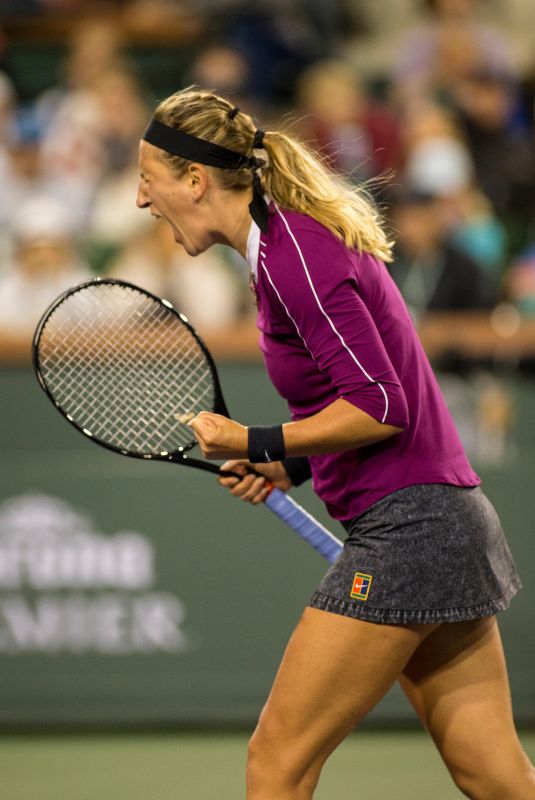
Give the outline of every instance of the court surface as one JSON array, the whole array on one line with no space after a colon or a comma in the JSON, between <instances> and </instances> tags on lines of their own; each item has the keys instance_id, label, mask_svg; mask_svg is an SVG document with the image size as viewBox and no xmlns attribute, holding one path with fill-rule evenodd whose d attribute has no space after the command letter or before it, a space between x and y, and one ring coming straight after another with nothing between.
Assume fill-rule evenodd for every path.
<instances>
[{"instance_id":1,"label":"court surface","mask_svg":"<svg viewBox=\"0 0 535 800\"><path fill-rule=\"evenodd\" d=\"M0 797L6 800L244 800L243 773L247 736L242 734L180 734L89 736L0 736ZM365 796L367 800L430 798L434 800L452 800L463 797L453 786L433 746L424 734L413 732L362 732L351 737L340 746L327 765L315 800L340 800ZM535 733L522 733L521 738L531 758L535 758Z\"/></svg>"}]
</instances>

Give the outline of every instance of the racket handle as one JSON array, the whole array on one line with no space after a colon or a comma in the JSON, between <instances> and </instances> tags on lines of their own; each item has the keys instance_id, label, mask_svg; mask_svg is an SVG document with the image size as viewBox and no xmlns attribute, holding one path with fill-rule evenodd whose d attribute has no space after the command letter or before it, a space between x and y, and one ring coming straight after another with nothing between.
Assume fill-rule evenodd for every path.
<instances>
[{"instance_id":1,"label":"racket handle","mask_svg":"<svg viewBox=\"0 0 535 800\"><path fill-rule=\"evenodd\" d=\"M279 489L274 488L264 502L271 510L309 544L331 563L335 562L342 550L342 542L291 498Z\"/></svg>"}]
</instances>

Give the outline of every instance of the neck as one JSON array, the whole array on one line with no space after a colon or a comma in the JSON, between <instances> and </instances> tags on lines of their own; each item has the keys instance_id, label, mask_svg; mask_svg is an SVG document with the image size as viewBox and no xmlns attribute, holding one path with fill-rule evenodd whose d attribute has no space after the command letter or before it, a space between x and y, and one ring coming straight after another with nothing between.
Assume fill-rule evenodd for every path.
<instances>
[{"instance_id":1,"label":"neck","mask_svg":"<svg viewBox=\"0 0 535 800\"><path fill-rule=\"evenodd\" d=\"M244 259L246 255L247 242L252 220L249 211L248 206L251 200L251 194L250 190L235 192L225 191L222 201L219 205L221 209L218 214L217 242L233 247Z\"/></svg>"}]
</instances>

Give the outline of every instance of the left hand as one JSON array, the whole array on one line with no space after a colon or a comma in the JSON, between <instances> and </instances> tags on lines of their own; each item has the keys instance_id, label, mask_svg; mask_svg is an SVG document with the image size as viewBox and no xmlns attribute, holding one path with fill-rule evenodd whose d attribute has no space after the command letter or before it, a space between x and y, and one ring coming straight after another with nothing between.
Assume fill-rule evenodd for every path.
<instances>
[{"instance_id":1,"label":"left hand","mask_svg":"<svg viewBox=\"0 0 535 800\"><path fill-rule=\"evenodd\" d=\"M247 427L218 414L202 411L192 420L188 424L193 430L204 456L208 459L227 459L246 458L248 447L248 434Z\"/></svg>"},{"instance_id":2,"label":"left hand","mask_svg":"<svg viewBox=\"0 0 535 800\"><path fill-rule=\"evenodd\" d=\"M254 504L258 504L264 501L274 487L286 492L291 488L292 484L284 466L281 461L258 464L252 464L247 460L231 460L223 464L221 469L242 475L241 479L234 477L224 476L218 477L218 483L229 490L232 495L244 501Z\"/></svg>"}]
</instances>

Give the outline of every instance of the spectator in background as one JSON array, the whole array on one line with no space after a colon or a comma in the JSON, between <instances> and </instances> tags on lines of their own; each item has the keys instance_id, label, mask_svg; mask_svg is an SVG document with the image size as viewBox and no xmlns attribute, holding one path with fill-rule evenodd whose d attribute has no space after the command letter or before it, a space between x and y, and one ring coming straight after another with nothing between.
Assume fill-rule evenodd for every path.
<instances>
[{"instance_id":1,"label":"spectator in background","mask_svg":"<svg viewBox=\"0 0 535 800\"><path fill-rule=\"evenodd\" d=\"M184 82L212 89L224 95L238 107L247 107L253 115L266 119L270 118L275 112L272 105L252 92L253 81L249 62L244 53L234 47L225 44L221 42L214 42L201 50L193 60L186 73Z\"/></svg>"},{"instance_id":2,"label":"spectator in background","mask_svg":"<svg viewBox=\"0 0 535 800\"><path fill-rule=\"evenodd\" d=\"M125 65L124 44L120 27L112 18L100 19L96 16L84 20L71 29L67 45L67 51L62 64L58 84L44 93L38 100L38 109L41 116L41 124L46 129L62 104L73 94L93 87L104 73L113 67Z\"/></svg>"},{"instance_id":3,"label":"spectator in background","mask_svg":"<svg viewBox=\"0 0 535 800\"><path fill-rule=\"evenodd\" d=\"M223 93L237 106L244 102L251 103L250 90L250 71L248 62L239 51L222 43L214 43L202 49L194 59L188 71L188 77L191 83L205 87L214 89Z\"/></svg>"},{"instance_id":4,"label":"spectator in background","mask_svg":"<svg viewBox=\"0 0 535 800\"><path fill-rule=\"evenodd\" d=\"M407 104L400 113L401 140L402 150L402 161L403 165L412 158L412 153L421 146L426 146L431 141L462 141L462 133L454 114L442 104L430 98L420 98L418 103Z\"/></svg>"},{"instance_id":5,"label":"spectator in background","mask_svg":"<svg viewBox=\"0 0 535 800\"><path fill-rule=\"evenodd\" d=\"M505 227L495 213L488 199L476 184L471 184L456 193L449 195L439 195L437 198L445 232L452 243L475 261L485 275L494 294L499 289L507 254L507 235Z\"/></svg>"},{"instance_id":6,"label":"spectator in background","mask_svg":"<svg viewBox=\"0 0 535 800\"><path fill-rule=\"evenodd\" d=\"M325 60L316 63L303 71L298 79L296 96L299 111L305 116L301 122L301 133L307 142L327 158L331 166L356 183L377 176L396 167L399 161L400 149L400 133L397 120L386 106L369 98L361 81L353 66L343 61Z\"/></svg>"},{"instance_id":7,"label":"spectator in background","mask_svg":"<svg viewBox=\"0 0 535 800\"><path fill-rule=\"evenodd\" d=\"M486 196L490 199L497 214L511 225L525 227L532 218L534 208L535 174L535 163L533 145L528 131L515 123L518 96L517 89L506 74L486 69L470 73L460 82L455 95L456 107L462 130L473 159L476 178Z\"/></svg>"},{"instance_id":8,"label":"spectator in background","mask_svg":"<svg viewBox=\"0 0 535 800\"><path fill-rule=\"evenodd\" d=\"M116 67L104 72L92 91L94 114L94 135L99 143L101 162L101 174L95 187L91 204L88 210L85 234L91 249L92 259L96 269L104 269L106 261L114 255L134 236L150 224L150 220L140 220L140 215L131 201L136 192L138 177L137 159L139 138L146 124L147 104L144 89L133 73L123 68Z\"/></svg>"},{"instance_id":9,"label":"spectator in background","mask_svg":"<svg viewBox=\"0 0 535 800\"><path fill-rule=\"evenodd\" d=\"M108 155L106 135L100 116L101 112L98 95L99 87L105 76L112 70L125 67L121 47L120 34L112 21L89 20L81 24L73 30L64 69L64 80L55 89L49 90L38 100L37 107L43 132L42 155L44 172L54 180L58 192L69 209L72 216L72 223L81 230L85 224L96 188L109 165L106 160Z\"/></svg>"},{"instance_id":10,"label":"spectator in background","mask_svg":"<svg viewBox=\"0 0 535 800\"><path fill-rule=\"evenodd\" d=\"M3 205L2 217L9 229L13 220L18 214L20 206L35 195L55 194L53 181L47 181L42 174L39 150L39 142L31 132L18 129L16 137L12 140L5 152L5 167L1 181L2 189L0 205Z\"/></svg>"},{"instance_id":11,"label":"spectator in background","mask_svg":"<svg viewBox=\"0 0 535 800\"><path fill-rule=\"evenodd\" d=\"M303 0L299 3L290 3L285 0L256 0L255 4L242 0L227 0L222 7L221 0L205 0L205 4L211 8L213 25L224 42L241 53L248 63L250 71L250 86L252 95L265 106L282 106L291 101L296 75L317 59L331 54L339 30L338 25L339 15L338 2L321 3L316 0Z\"/></svg>"},{"instance_id":12,"label":"spectator in background","mask_svg":"<svg viewBox=\"0 0 535 800\"><path fill-rule=\"evenodd\" d=\"M427 19L411 28L402 39L397 55L394 73L394 96L402 105L424 96L435 96L448 97L461 79L477 68L497 69L512 77L514 70L509 44L503 32L481 20L479 13L482 0L426 0L421 5L428 10Z\"/></svg>"},{"instance_id":13,"label":"spectator in background","mask_svg":"<svg viewBox=\"0 0 535 800\"><path fill-rule=\"evenodd\" d=\"M6 241L10 236L10 227L22 204L35 195L53 195L55 190L54 182L47 182L42 173L39 151L39 132L31 110L18 104L14 87L7 77L0 73L0 187L0 236ZM0 261L5 252L0 245Z\"/></svg>"},{"instance_id":14,"label":"spectator in background","mask_svg":"<svg viewBox=\"0 0 535 800\"><path fill-rule=\"evenodd\" d=\"M436 212L441 221L443 232L452 244L477 262L494 287L498 288L505 259L506 243L506 231L477 182L473 160L454 117L448 112L435 104L423 103L416 114L414 109L407 116L407 123L404 130L404 168L402 174L404 185L418 193L435 197Z\"/></svg>"},{"instance_id":15,"label":"spectator in background","mask_svg":"<svg viewBox=\"0 0 535 800\"><path fill-rule=\"evenodd\" d=\"M132 71L127 68L115 66L103 72L92 88L92 92L98 117L99 137L104 153L105 171L119 172L137 162L138 148L138 139L145 126L148 105L145 90Z\"/></svg>"},{"instance_id":16,"label":"spectator in background","mask_svg":"<svg viewBox=\"0 0 535 800\"><path fill-rule=\"evenodd\" d=\"M391 223L396 241L396 248L394 260L389 269L416 322L430 311L456 311L489 308L493 301L491 286L476 262L450 242L444 234L443 223L435 196L414 191L400 190L391 197Z\"/></svg>"},{"instance_id":17,"label":"spectator in background","mask_svg":"<svg viewBox=\"0 0 535 800\"><path fill-rule=\"evenodd\" d=\"M55 297L70 286L91 277L90 270L81 258L76 246L76 242L62 206L50 198L36 197L19 207L13 222L14 245L12 258L0 275L0 333L2 339L18 340L28 343L42 313Z\"/></svg>"}]
</instances>

